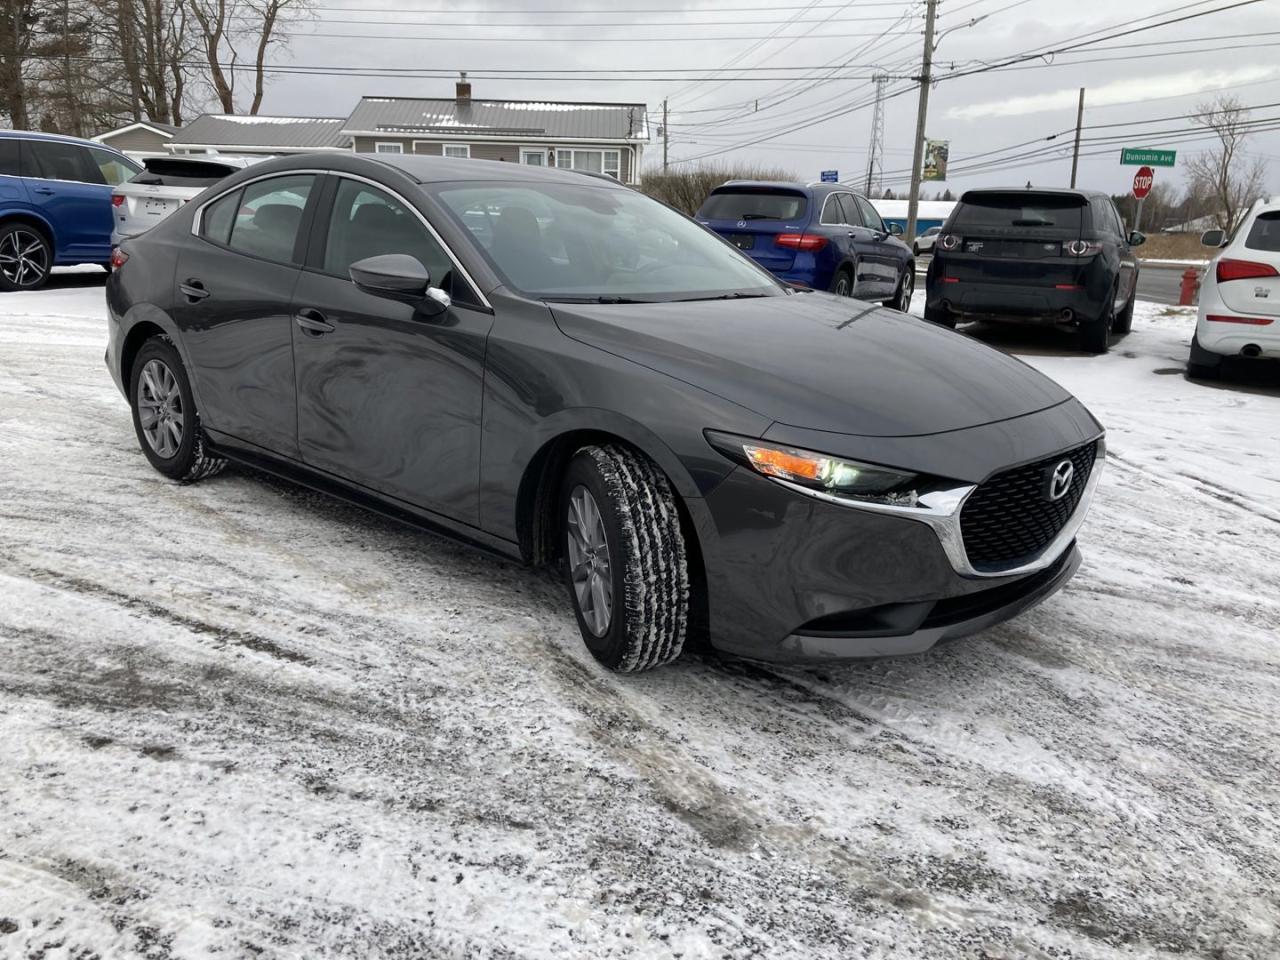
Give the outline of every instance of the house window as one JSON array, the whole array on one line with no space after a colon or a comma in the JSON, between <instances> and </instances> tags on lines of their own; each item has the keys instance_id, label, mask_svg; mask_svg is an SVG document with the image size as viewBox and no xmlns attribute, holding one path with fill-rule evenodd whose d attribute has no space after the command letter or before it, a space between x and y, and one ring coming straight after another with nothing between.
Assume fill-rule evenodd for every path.
<instances>
[{"instance_id":1,"label":"house window","mask_svg":"<svg viewBox=\"0 0 1280 960\"><path fill-rule=\"evenodd\" d=\"M543 166L547 166L547 150L543 149L521 149L520 162L527 165Z\"/></svg>"},{"instance_id":2,"label":"house window","mask_svg":"<svg viewBox=\"0 0 1280 960\"><path fill-rule=\"evenodd\" d=\"M606 174L620 180L620 150L601 150L558 148L556 155L556 164L559 168Z\"/></svg>"},{"instance_id":3,"label":"house window","mask_svg":"<svg viewBox=\"0 0 1280 960\"><path fill-rule=\"evenodd\" d=\"M382 154L403 154L403 144L399 142L375 142L375 152Z\"/></svg>"},{"instance_id":4,"label":"house window","mask_svg":"<svg viewBox=\"0 0 1280 960\"><path fill-rule=\"evenodd\" d=\"M443 144L443 156L453 158L470 158L470 144Z\"/></svg>"}]
</instances>

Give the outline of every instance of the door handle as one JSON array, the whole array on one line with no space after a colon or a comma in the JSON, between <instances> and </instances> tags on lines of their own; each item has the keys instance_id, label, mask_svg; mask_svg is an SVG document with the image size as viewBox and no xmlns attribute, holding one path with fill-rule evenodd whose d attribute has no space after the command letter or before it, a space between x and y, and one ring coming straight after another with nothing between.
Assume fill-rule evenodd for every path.
<instances>
[{"instance_id":1,"label":"door handle","mask_svg":"<svg viewBox=\"0 0 1280 960\"><path fill-rule=\"evenodd\" d=\"M298 327L310 336L319 336L332 331L336 328L326 321L323 314L316 310L309 308L305 308L296 313L294 319Z\"/></svg>"},{"instance_id":2,"label":"door handle","mask_svg":"<svg viewBox=\"0 0 1280 960\"><path fill-rule=\"evenodd\" d=\"M43 195L53 195L55 191L53 189L45 187L37 187L33 188L33 192Z\"/></svg>"},{"instance_id":3,"label":"door handle","mask_svg":"<svg viewBox=\"0 0 1280 960\"><path fill-rule=\"evenodd\" d=\"M207 297L211 294L198 279L190 278L179 284L179 290L186 298L189 303L195 303Z\"/></svg>"}]
</instances>

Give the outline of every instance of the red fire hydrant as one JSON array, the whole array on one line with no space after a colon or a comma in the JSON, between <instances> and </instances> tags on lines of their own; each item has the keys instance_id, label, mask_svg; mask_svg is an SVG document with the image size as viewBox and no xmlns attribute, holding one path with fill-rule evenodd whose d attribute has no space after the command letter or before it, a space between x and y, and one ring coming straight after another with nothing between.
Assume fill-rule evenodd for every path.
<instances>
[{"instance_id":1,"label":"red fire hydrant","mask_svg":"<svg viewBox=\"0 0 1280 960\"><path fill-rule=\"evenodd\" d=\"M1200 284L1200 273L1195 267L1188 267L1182 275L1181 281L1179 305L1184 306L1194 305L1197 301Z\"/></svg>"}]
</instances>

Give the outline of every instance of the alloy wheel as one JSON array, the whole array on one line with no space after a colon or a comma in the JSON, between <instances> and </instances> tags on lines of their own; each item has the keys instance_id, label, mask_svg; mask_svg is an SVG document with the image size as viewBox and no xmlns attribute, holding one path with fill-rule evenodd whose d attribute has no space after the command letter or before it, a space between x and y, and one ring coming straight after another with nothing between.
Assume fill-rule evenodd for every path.
<instances>
[{"instance_id":1,"label":"alloy wheel","mask_svg":"<svg viewBox=\"0 0 1280 960\"><path fill-rule=\"evenodd\" d=\"M900 285L900 294L898 308L901 312L908 312L914 291L914 270L909 268L903 275Z\"/></svg>"},{"instance_id":2,"label":"alloy wheel","mask_svg":"<svg viewBox=\"0 0 1280 960\"><path fill-rule=\"evenodd\" d=\"M847 274L841 273L837 278L833 293L838 296L850 296L850 286Z\"/></svg>"},{"instance_id":3,"label":"alloy wheel","mask_svg":"<svg viewBox=\"0 0 1280 960\"><path fill-rule=\"evenodd\" d=\"M15 229L0 238L0 273L15 286L23 287L37 284L49 270L48 251L43 239L31 231L23 229Z\"/></svg>"},{"instance_id":4,"label":"alloy wheel","mask_svg":"<svg viewBox=\"0 0 1280 960\"><path fill-rule=\"evenodd\" d=\"M176 378L171 369L160 359L151 359L142 369L137 388L137 402L140 424L148 445L161 458L170 459L176 455L182 443L185 423L181 392Z\"/></svg>"},{"instance_id":5,"label":"alloy wheel","mask_svg":"<svg viewBox=\"0 0 1280 960\"><path fill-rule=\"evenodd\" d=\"M610 557L603 519L595 499L585 486L579 485L572 492L569 499L567 523L567 540L571 577L578 608L586 625L596 637L602 637L608 632L612 617L613 591Z\"/></svg>"}]
</instances>

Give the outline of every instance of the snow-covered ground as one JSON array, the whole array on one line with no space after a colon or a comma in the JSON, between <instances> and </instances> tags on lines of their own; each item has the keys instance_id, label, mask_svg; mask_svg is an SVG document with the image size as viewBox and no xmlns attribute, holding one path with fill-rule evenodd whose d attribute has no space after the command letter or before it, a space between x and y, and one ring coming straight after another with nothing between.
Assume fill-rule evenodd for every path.
<instances>
[{"instance_id":1,"label":"snow-covered ground","mask_svg":"<svg viewBox=\"0 0 1280 960\"><path fill-rule=\"evenodd\" d=\"M770 669L693 657L651 675L617 678L598 669L582 649L559 583L276 481L236 471L190 487L169 484L147 466L105 367L100 280L86 274L49 291L0 297L0 956L44 958L296 957L507 958L1277 958L1280 945L1280 373L1245 370L1246 382L1207 386L1183 378L1191 314L1142 304L1133 332L1104 357L1083 356L1058 332L984 328L971 333L1024 358L1075 391L1109 428L1109 461L1082 543L1086 563L1067 589L1018 621L921 656L817 671Z\"/></svg>"}]
</instances>

